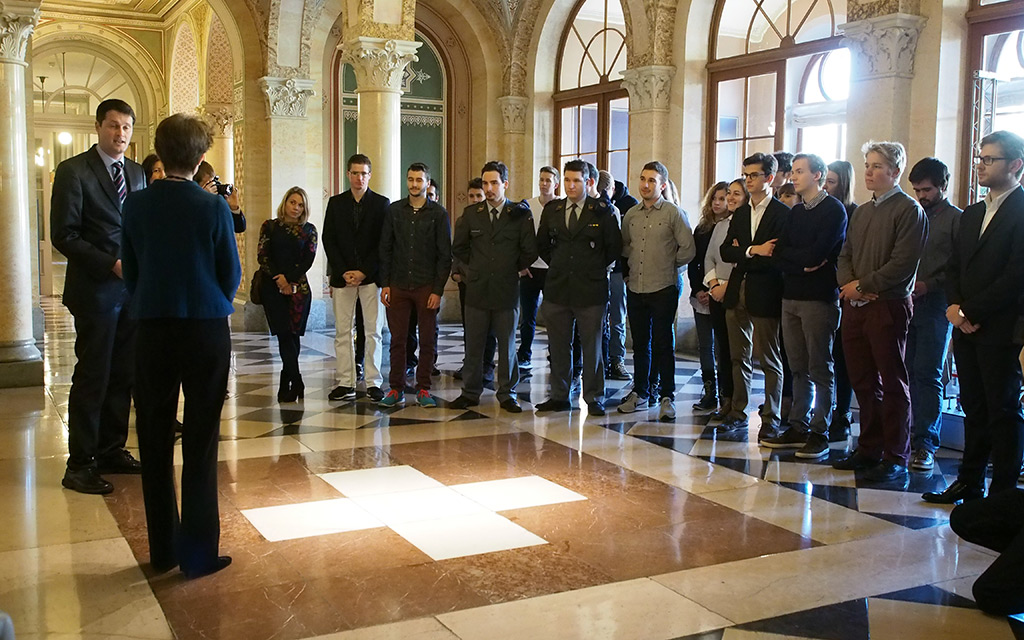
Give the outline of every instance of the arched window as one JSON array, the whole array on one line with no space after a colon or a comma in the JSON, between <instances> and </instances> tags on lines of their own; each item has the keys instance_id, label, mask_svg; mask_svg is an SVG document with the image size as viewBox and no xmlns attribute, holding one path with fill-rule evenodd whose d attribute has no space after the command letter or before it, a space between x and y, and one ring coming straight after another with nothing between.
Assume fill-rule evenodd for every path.
<instances>
[{"instance_id":1,"label":"arched window","mask_svg":"<svg viewBox=\"0 0 1024 640\"><path fill-rule=\"evenodd\" d=\"M837 26L845 21L846 0L718 0L713 17L709 69L710 106L707 135L710 145L705 167L706 183L738 176L742 159L755 152L769 153L780 149L818 152L828 161L842 156L845 145L845 96L849 83L849 56L843 52Z\"/></svg>"},{"instance_id":2,"label":"arched window","mask_svg":"<svg viewBox=\"0 0 1024 640\"><path fill-rule=\"evenodd\" d=\"M574 158L581 158L609 171L618 179L625 177L628 169L629 143L629 105L627 92L621 85L621 73L626 67L625 21L619 0L582 0L575 9L563 35L556 74L557 90L553 97L556 110L555 135L555 153L559 166Z\"/></svg>"}]
</instances>

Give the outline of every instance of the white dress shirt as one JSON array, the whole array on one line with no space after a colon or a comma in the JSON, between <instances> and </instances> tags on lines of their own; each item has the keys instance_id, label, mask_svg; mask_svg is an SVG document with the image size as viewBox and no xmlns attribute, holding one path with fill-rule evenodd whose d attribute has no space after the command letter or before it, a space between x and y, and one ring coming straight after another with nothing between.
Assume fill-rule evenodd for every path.
<instances>
[{"instance_id":1,"label":"white dress shirt","mask_svg":"<svg viewBox=\"0 0 1024 640\"><path fill-rule=\"evenodd\" d=\"M1018 184L1013 187L999 194L994 195L992 190L990 189L987 194L984 201L986 206L986 210L982 221L981 230L979 236L984 234L987 228L1003 203L1011 193L1020 187Z\"/></svg>"}]
</instances>

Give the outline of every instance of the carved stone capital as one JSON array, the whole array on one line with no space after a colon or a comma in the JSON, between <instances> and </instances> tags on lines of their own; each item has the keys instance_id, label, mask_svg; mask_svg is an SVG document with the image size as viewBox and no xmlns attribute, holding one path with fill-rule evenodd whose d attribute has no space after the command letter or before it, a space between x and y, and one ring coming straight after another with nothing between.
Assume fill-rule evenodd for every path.
<instances>
[{"instance_id":1,"label":"carved stone capital","mask_svg":"<svg viewBox=\"0 0 1024 640\"><path fill-rule=\"evenodd\" d=\"M28 41L38 22L40 15L39 2L21 2L16 0L0 1L0 63L7 63L27 66L25 60Z\"/></svg>"},{"instance_id":2,"label":"carved stone capital","mask_svg":"<svg viewBox=\"0 0 1024 640\"><path fill-rule=\"evenodd\" d=\"M918 39L927 19L921 16L899 13L889 15L879 16L840 25L844 40L853 53L853 80L860 80L897 77L911 79L914 74L914 64Z\"/></svg>"},{"instance_id":3,"label":"carved stone capital","mask_svg":"<svg viewBox=\"0 0 1024 640\"><path fill-rule=\"evenodd\" d=\"M419 59L415 54L421 43L410 41L367 37L359 36L338 46L342 52L342 61L352 65L356 79L356 92L367 91L383 91L397 93L402 93L402 80L406 65Z\"/></svg>"},{"instance_id":4,"label":"carved stone capital","mask_svg":"<svg viewBox=\"0 0 1024 640\"><path fill-rule=\"evenodd\" d=\"M498 103L501 110L504 129L504 133L514 133L518 134L525 133L526 129L526 116L527 112L528 98L521 96L509 96L498 97Z\"/></svg>"},{"instance_id":5,"label":"carved stone capital","mask_svg":"<svg viewBox=\"0 0 1024 640\"><path fill-rule=\"evenodd\" d=\"M289 117L302 118L306 117L307 100L316 93L312 88L314 84L314 80L299 78L281 78L268 76L259 79L260 85L267 99L268 117Z\"/></svg>"},{"instance_id":6,"label":"carved stone capital","mask_svg":"<svg viewBox=\"0 0 1024 640\"><path fill-rule=\"evenodd\" d=\"M233 109L231 105L219 103L207 103L201 110L203 116L212 128L215 136L224 137L231 136L235 117Z\"/></svg>"},{"instance_id":7,"label":"carved stone capital","mask_svg":"<svg viewBox=\"0 0 1024 640\"><path fill-rule=\"evenodd\" d=\"M676 71L674 66L651 65L627 69L622 72L622 84L629 94L630 102L630 112L657 111L669 111L672 80Z\"/></svg>"}]
</instances>

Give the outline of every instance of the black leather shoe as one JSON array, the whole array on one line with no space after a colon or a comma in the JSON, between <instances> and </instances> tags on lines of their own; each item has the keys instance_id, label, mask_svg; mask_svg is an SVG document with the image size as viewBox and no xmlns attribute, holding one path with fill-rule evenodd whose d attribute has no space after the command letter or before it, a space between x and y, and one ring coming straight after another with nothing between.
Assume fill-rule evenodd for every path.
<instances>
[{"instance_id":1,"label":"black leather shoe","mask_svg":"<svg viewBox=\"0 0 1024 640\"><path fill-rule=\"evenodd\" d=\"M556 412L563 411L567 411L571 409L571 403L567 400L558 400L550 399L535 406L535 410L538 412L547 412L551 411Z\"/></svg>"},{"instance_id":2,"label":"black leather shoe","mask_svg":"<svg viewBox=\"0 0 1024 640\"><path fill-rule=\"evenodd\" d=\"M593 416L597 416L598 417L606 415L606 411L604 406L602 402L596 401L592 403L588 403L588 413Z\"/></svg>"},{"instance_id":3,"label":"black leather shoe","mask_svg":"<svg viewBox=\"0 0 1024 640\"><path fill-rule=\"evenodd\" d=\"M97 470L99 474L141 474L141 463L133 457L131 453L124 449L120 449L109 453L101 458L97 458Z\"/></svg>"},{"instance_id":4,"label":"black leather shoe","mask_svg":"<svg viewBox=\"0 0 1024 640\"><path fill-rule=\"evenodd\" d=\"M82 469L76 470L67 469L62 481L64 487L83 494L104 495L112 493L114 489L113 485L102 478L96 468L90 467Z\"/></svg>"},{"instance_id":5,"label":"black leather shoe","mask_svg":"<svg viewBox=\"0 0 1024 640\"><path fill-rule=\"evenodd\" d=\"M942 492L927 492L922 495L922 499L927 502L935 504L954 504L961 501L968 501L984 498L984 491L982 488L964 483L957 479Z\"/></svg>"},{"instance_id":6,"label":"black leather shoe","mask_svg":"<svg viewBox=\"0 0 1024 640\"><path fill-rule=\"evenodd\" d=\"M522 409L516 399L512 398L508 398L500 403L500 407L504 410L510 413L522 413Z\"/></svg>"},{"instance_id":7,"label":"black leather shoe","mask_svg":"<svg viewBox=\"0 0 1024 640\"><path fill-rule=\"evenodd\" d=\"M366 391L366 397L374 402L378 402L383 399L384 395L383 391L378 387L369 387Z\"/></svg>"},{"instance_id":8,"label":"black leather shoe","mask_svg":"<svg viewBox=\"0 0 1024 640\"><path fill-rule=\"evenodd\" d=\"M879 464L879 460L867 457L856 450L854 453L831 464L834 469L841 470L852 470L852 471L869 469Z\"/></svg>"},{"instance_id":9,"label":"black leather shoe","mask_svg":"<svg viewBox=\"0 0 1024 640\"><path fill-rule=\"evenodd\" d=\"M193 579L218 572L231 564L232 560L231 556L219 556L211 566L205 567L198 569L187 569L182 568L182 573L189 579Z\"/></svg>"},{"instance_id":10,"label":"black leather shoe","mask_svg":"<svg viewBox=\"0 0 1024 640\"><path fill-rule=\"evenodd\" d=\"M883 461L873 467L866 470L863 475L864 479L871 482L888 482L907 478L908 471L906 466L891 462Z\"/></svg>"},{"instance_id":11,"label":"black leather shoe","mask_svg":"<svg viewBox=\"0 0 1024 640\"><path fill-rule=\"evenodd\" d=\"M745 417L741 418L727 418L724 421L715 427L715 431L733 431L744 430L749 427L749 422Z\"/></svg>"},{"instance_id":12,"label":"black leather shoe","mask_svg":"<svg viewBox=\"0 0 1024 640\"><path fill-rule=\"evenodd\" d=\"M476 406L480 403L464 395L461 395L449 403L449 408L456 409L467 409L470 407Z\"/></svg>"}]
</instances>

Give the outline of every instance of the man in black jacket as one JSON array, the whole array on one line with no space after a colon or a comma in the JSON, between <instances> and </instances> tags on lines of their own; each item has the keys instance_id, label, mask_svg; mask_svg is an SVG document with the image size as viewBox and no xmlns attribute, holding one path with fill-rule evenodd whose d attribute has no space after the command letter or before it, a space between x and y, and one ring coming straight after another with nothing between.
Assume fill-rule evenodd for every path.
<instances>
[{"instance_id":1,"label":"man in black jacket","mask_svg":"<svg viewBox=\"0 0 1024 640\"><path fill-rule=\"evenodd\" d=\"M535 407L539 411L565 411L571 408L569 397L573 324L578 324L583 351L583 396L592 415L604 415L604 370L601 355L601 332L608 296L608 266L621 255L622 237L616 220L607 202L586 196L590 180L587 164L579 159L566 162L563 173L563 184L567 197L549 202L544 209L538 231L537 243L540 256L549 266L544 293L543 312L547 325L551 358L551 398Z\"/></svg>"},{"instance_id":2,"label":"man in black jacket","mask_svg":"<svg viewBox=\"0 0 1024 640\"><path fill-rule=\"evenodd\" d=\"M761 424L758 441L778 435L783 376L780 335L783 283L782 274L770 260L771 249L782 231L788 216L788 208L773 196L771 187L776 169L776 160L772 155L756 153L743 160L743 174L751 200L733 214L729 229L720 251L723 260L736 264L728 283L724 301L733 366L734 387L731 410L722 425L722 429L738 429L747 427L747 413L752 377L752 353L760 362L765 378L765 399L761 411Z\"/></svg>"},{"instance_id":3,"label":"man in black jacket","mask_svg":"<svg viewBox=\"0 0 1024 640\"><path fill-rule=\"evenodd\" d=\"M134 347L137 322L129 317L129 297L122 279L120 252L122 227L121 208L127 193L144 189L147 181L141 166L123 155L132 137L135 115L130 105L114 98L100 103L96 113L97 144L88 150L61 163L56 169L52 191L51 237L54 247L68 259L63 303L74 316L76 335L75 351L77 359L69 397L68 418L70 454L62 484L68 489L91 494L109 494L114 488L100 473L140 473L142 467L125 448L134 376Z\"/></svg>"},{"instance_id":4,"label":"man in black jacket","mask_svg":"<svg viewBox=\"0 0 1024 640\"><path fill-rule=\"evenodd\" d=\"M366 394L374 403L383 399L381 365L383 318L378 283L379 257L378 252L383 222L390 202L388 198L369 189L372 167L370 159L361 153L348 158L347 167L350 189L330 198L326 209L322 239L328 261L336 328L335 345L338 386L329 393L329 400L355 400L357 379L353 334L353 322L357 300L362 310L362 328L365 339L365 364Z\"/></svg>"},{"instance_id":5,"label":"man in black jacket","mask_svg":"<svg viewBox=\"0 0 1024 640\"><path fill-rule=\"evenodd\" d=\"M491 332L496 336L499 349L496 394L502 408L512 413L522 412L515 396L519 373L515 349L515 331L517 324L520 276L536 259L538 254L531 210L525 202L515 203L507 199L508 169L503 163L491 161L484 165L481 177L486 198L485 202L468 206L456 224L452 249L454 257L464 266L466 281L465 331L465 354L463 368L463 393L450 406L454 408L466 408L478 404L483 388L483 372L482 367L485 343Z\"/></svg>"}]
</instances>

